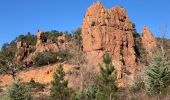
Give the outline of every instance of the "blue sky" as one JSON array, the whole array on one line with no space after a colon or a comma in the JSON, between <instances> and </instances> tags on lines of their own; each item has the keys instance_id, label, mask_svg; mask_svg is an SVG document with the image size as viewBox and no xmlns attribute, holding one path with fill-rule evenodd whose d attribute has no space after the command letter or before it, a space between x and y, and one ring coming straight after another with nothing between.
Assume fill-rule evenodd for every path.
<instances>
[{"instance_id":1,"label":"blue sky","mask_svg":"<svg viewBox=\"0 0 170 100\"><path fill-rule=\"evenodd\" d=\"M0 48L4 42L9 42L14 39L14 38L20 34L25 34L28 32L35 34L38 29L45 31L48 31L54 29L62 31L71 31L82 25L83 18L87 8L97 0L0 0ZM170 24L169 26L170 20L170 1L168 0L102 0L103 4L106 8L110 8L116 5L122 6L125 7L128 14L131 20L131 21L135 23L138 31L141 32L143 26L145 25L149 26L151 30L154 34L156 36L158 36L160 32L159 31L163 31L167 30L166 33L166 37L170 39L169 29L170 31Z\"/></svg>"}]
</instances>

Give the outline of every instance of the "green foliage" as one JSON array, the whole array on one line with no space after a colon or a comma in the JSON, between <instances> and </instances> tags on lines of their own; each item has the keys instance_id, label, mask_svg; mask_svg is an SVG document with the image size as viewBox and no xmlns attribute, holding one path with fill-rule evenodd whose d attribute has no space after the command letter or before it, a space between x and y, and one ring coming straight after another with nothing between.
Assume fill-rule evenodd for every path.
<instances>
[{"instance_id":1,"label":"green foliage","mask_svg":"<svg viewBox=\"0 0 170 100\"><path fill-rule=\"evenodd\" d=\"M153 60L148 69L146 72L146 83L145 81L146 89L147 93L151 95L154 94L160 94L165 91L166 91L166 87L167 89L170 84L170 76L169 65L164 58L160 57L162 56L155 55L153 58Z\"/></svg>"},{"instance_id":2,"label":"green foliage","mask_svg":"<svg viewBox=\"0 0 170 100\"><path fill-rule=\"evenodd\" d=\"M72 93L71 97L72 99L73 100L95 100L96 96L96 95L98 88L96 85L92 85L86 88L81 92L75 93L77 92Z\"/></svg>"},{"instance_id":3,"label":"green foliage","mask_svg":"<svg viewBox=\"0 0 170 100\"><path fill-rule=\"evenodd\" d=\"M62 50L64 51L54 52L49 52L37 53L33 60L34 65L39 66L48 65L49 64L53 64L57 62L67 61L70 57L71 56L67 50Z\"/></svg>"},{"instance_id":4,"label":"green foliage","mask_svg":"<svg viewBox=\"0 0 170 100\"><path fill-rule=\"evenodd\" d=\"M20 64L18 63L20 62L16 62L15 55L17 51L17 42L21 41L26 42L29 44L34 45L36 44L36 37L35 35L31 35L29 32L27 35L21 35L19 36L14 40L9 43L7 43L3 44L3 45L0 52L0 74L9 74L13 76L13 79L16 75L15 74L22 69L22 65Z\"/></svg>"},{"instance_id":5,"label":"green foliage","mask_svg":"<svg viewBox=\"0 0 170 100\"><path fill-rule=\"evenodd\" d=\"M133 22L132 24L132 28L133 26L132 33L134 37L139 37L140 36L136 29L136 26Z\"/></svg>"},{"instance_id":6,"label":"green foliage","mask_svg":"<svg viewBox=\"0 0 170 100\"><path fill-rule=\"evenodd\" d=\"M46 39L50 39L51 40L57 38L57 37L62 35L63 33L64 32L60 32L56 30L51 30L53 31L45 32L44 36Z\"/></svg>"},{"instance_id":7,"label":"green foliage","mask_svg":"<svg viewBox=\"0 0 170 100\"><path fill-rule=\"evenodd\" d=\"M54 79L51 83L52 87L51 85L50 99L53 100L67 100L69 96L69 93L68 82L69 81L65 80L64 81L65 73L63 69L62 65L59 65L55 73L54 74L53 79Z\"/></svg>"},{"instance_id":8,"label":"green foliage","mask_svg":"<svg viewBox=\"0 0 170 100\"><path fill-rule=\"evenodd\" d=\"M73 94L72 92L71 99L72 100L83 100L79 98L81 98L79 94L75 92Z\"/></svg>"},{"instance_id":9,"label":"green foliage","mask_svg":"<svg viewBox=\"0 0 170 100\"><path fill-rule=\"evenodd\" d=\"M45 52L41 53L36 53L38 54L34 57L33 62L36 66L41 66L55 63L58 61L57 57L57 53L51 52Z\"/></svg>"},{"instance_id":10,"label":"green foliage","mask_svg":"<svg viewBox=\"0 0 170 100\"><path fill-rule=\"evenodd\" d=\"M21 63L20 65L19 62L15 62L17 61L13 58L15 58L16 48L16 44L13 40L10 44L6 43L2 46L2 48L0 52L0 74L8 74L12 75L13 79L15 79L16 73L22 69Z\"/></svg>"},{"instance_id":11,"label":"green foliage","mask_svg":"<svg viewBox=\"0 0 170 100\"><path fill-rule=\"evenodd\" d=\"M87 99L85 100L94 100L96 97L96 95L98 88L96 85L92 85L84 89L83 93L85 98Z\"/></svg>"},{"instance_id":12,"label":"green foliage","mask_svg":"<svg viewBox=\"0 0 170 100\"><path fill-rule=\"evenodd\" d=\"M31 45L35 46L37 41L37 39L36 35L31 35L31 33L29 32L25 35L20 35L14 40L17 42L22 41L24 43L28 43L26 44Z\"/></svg>"},{"instance_id":13,"label":"green foliage","mask_svg":"<svg viewBox=\"0 0 170 100\"><path fill-rule=\"evenodd\" d=\"M71 96L71 100L92 100L90 99L87 98L85 93L83 92L76 92L74 91Z\"/></svg>"},{"instance_id":14,"label":"green foliage","mask_svg":"<svg viewBox=\"0 0 170 100\"><path fill-rule=\"evenodd\" d=\"M134 46L135 44L134 48L136 53L139 58L143 52L142 49L141 37L139 33L138 33L136 29L136 26L133 22L132 24L132 28L133 26L132 32L134 39Z\"/></svg>"},{"instance_id":15,"label":"green foliage","mask_svg":"<svg viewBox=\"0 0 170 100\"><path fill-rule=\"evenodd\" d=\"M0 59L1 61L4 60L12 61L14 59L16 50L16 44L13 40L10 44L6 43L4 43L1 49L0 54Z\"/></svg>"},{"instance_id":16,"label":"green foliage","mask_svg":"<svg viewBox=\"0 0 170 100\"><path fill-rule=\"evenodd\" d=\"M7 90L7 94L10 99L11 100L32 100L32 95L29 91L29 89L23 84L19 82L21 81L18 80L16 81L15 81L9 86L8 86Z\"/></svg>"},{"instance_id":17,"label":"green foliage","mask_svg":"<svg viewBox=\"0 0 170 100\"><path fill-rule=\"evenodd\" d=\"M101 73L101 74L98 79L99 79L99 85L98 89L99 88L96 94L96 100L112 100L116 97L115 94L117 91L116 83L115 70L113 64L112 66L112 61L111 57L107 54L103 55L103 61L105 64L105 65L100 67Z\"/></svg>"},{"instance_id":18,"label":"green foliage","mask_svg":"<svg viewBox=\"0 0 170 100\"><path fill-rule=\"evenodd\" d=\"M60 58L60 62L67 61L73 56L75 55L73 55L68 51L70 50L65 49L67 50L64 50L57 52L57 56Z\"/></svg>"},{"instance_id":19,"label":"green foliage","mask_svg":"<svg viewBox=\"0 0 170 100\"><path fill-rule=\"evenodd\" d=\"M28 84L27 82L28 87L32 89L34 89L38 91L43 91L45 87L45 85L34 81L32 78Z\"/></svg>"}]
</instances>

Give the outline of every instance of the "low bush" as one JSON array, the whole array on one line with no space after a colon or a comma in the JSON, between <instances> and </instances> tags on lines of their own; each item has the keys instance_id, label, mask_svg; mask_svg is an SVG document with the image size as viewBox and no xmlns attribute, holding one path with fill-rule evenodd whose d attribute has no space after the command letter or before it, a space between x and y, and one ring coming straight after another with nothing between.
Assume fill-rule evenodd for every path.
<instances>
[{"instance_id":1,"label":"low bush","mask_svg":"<svg viewBox=\"0 0 170 100\"><path fill-rule=\"evenodd\" d=\"M41 66L51 64L55 64L53 63L67 61L71 55L69 53L67 50L63 50L65 51L53 52L49 52L37 53L33 60L33 64L37 66Z\"/></svg>"},{"instance_id":2,"label":"low bush","mask_svg":"<svg viewBox=\"0 0 170 100\"><path fill-rule=\"evenodd\" d=\"M69 51L70 50L65 50L57 52L58 59L59 58L61 59L59 60L60 62L67 61L70 59L71 59L72 55Z\"/></svg>"},{"instance_id":3,"label":"low bush","mask_svg":"<svg viewBox=\"0 0 170 100\"><path fill-rule=\"evenodd\" d=\"M58 62L57 61L57 53L49 52L44 52L42 53L36 53L38 54L34 57L33 62L33 64L37 66L41 66L50 64Z\"/></svg>"},{"instance_id":4,"label":"low bush","mask_svg":"<svg viewBox=\"0 0 170 100\"><path fill-rule=\"evenodd\" d=\"M71 96L72 100L95 100L96 96L96 95L98 88L96 85L92 85L86 88L81 92L73 92Z\"/></svg>"},{"instance_id":5,"label":"low bush","mask_svg":"<svg viewBox=\"0 0 170 100\"><path fill-rule=\"evenodd\" d=\"M28 84L27 82L28 87L34 90L39 91L43 91L45 87L45 84L42 84L38 82L35 82L32 78Z\"/></svg>"},{"instance_id":6,"label":"low bush","mask_svg":"<svg viewBox=\"0 0 170 100\"><path fill-rule=\"evenodd\" d=\"M7 97L11 99L9 100L32 100L32 96L31 92L30 92L28 87L20 82L21 81L17 80L15 81L11 84L11 85L7 87L7 92L6 90L7 94Z\"/></svg>"}]
</instances>

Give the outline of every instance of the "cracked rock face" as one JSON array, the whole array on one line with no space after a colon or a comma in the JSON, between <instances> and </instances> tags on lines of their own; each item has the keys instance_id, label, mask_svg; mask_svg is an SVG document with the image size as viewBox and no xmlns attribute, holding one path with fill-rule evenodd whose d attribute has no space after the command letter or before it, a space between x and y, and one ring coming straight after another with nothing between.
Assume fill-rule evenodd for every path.
<instances>
[{"instance_id":1,"label":"cracked rock face","mask_svg":"<svg viewBox=\"0 0 170 100\"><path fill-rule=\"evenodd\" d=\"M112 56L113 62L117 71L117 77L120 81L120 85L128 84L127 83L127 82L131 83L134 79L136 72L137 68L137 64L136 55L134 48L134 39L132 33L132 24L129 19L128 15L126 13L124 8L118 7L114 7L110 9L108 9L104 8L102 4L98 2L89 7L85 15L85 17L82 25L82 29L83 47L84 51L88 53L96 51L101 51L105 53L107 52L108 53ZM96 57L95 61L96 60L98 60L97 58L102 58L100 57Z\"/></svg>"}]
</instances>

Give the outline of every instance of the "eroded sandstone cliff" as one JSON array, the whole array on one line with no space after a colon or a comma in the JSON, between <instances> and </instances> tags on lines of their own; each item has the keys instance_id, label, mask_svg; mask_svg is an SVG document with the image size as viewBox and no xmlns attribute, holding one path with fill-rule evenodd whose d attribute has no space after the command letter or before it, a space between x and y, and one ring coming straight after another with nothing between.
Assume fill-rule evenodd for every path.
<instances>
[{"instance_id":1,"label":"eroded sandstone cliff","mask_svg":"<svg viewBox=\"0 0 170 100\"><path fill-rule=\"evenodd\" d=\"M83 47L84 51L91 55L96 55L90 60L88 56L89 61L98 61L103 53L108 53L112 55L113 63L114 64L117 71L117 77L120 81L120 84L124 85L133 82L134 79L136 74L137 67L137 63L136 54L134 48L134 38L132 32L132 24L124 8L120 7L114 7L110 9L105 9L101 3L102 2L98 2L89 7L85 15L84 21L83 22L82 29ZM98 52L96 53L91 53L93 52Z\"/></svg>"}]
</instances>

